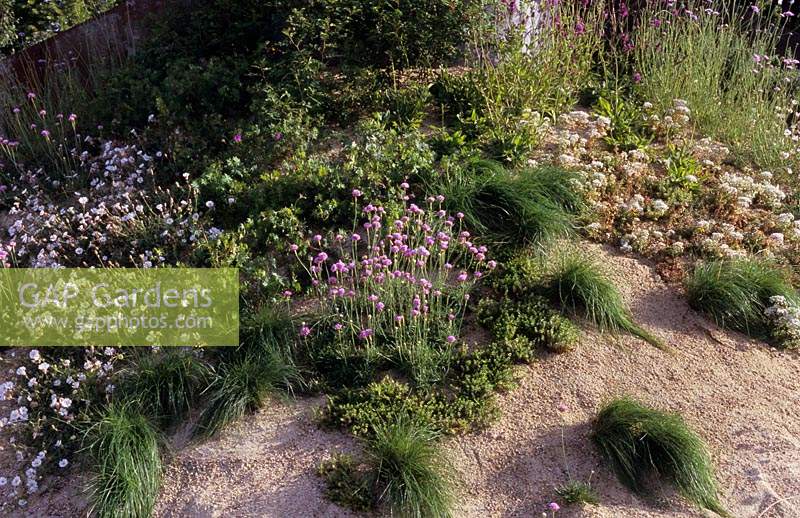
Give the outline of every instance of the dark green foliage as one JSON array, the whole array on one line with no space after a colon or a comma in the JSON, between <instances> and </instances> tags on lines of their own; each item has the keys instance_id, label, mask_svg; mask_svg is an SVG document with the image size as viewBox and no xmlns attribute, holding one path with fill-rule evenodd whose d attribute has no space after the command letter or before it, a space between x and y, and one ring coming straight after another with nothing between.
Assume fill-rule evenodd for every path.
<instances>
[{"instance_id":1,"label":"dark green foliage","mask_svg":"<svg viewBox=\"0 0 800 518\"><path fill-rule=\"evenodd\" d=\"M571 235L573 231L573 214L581 207L581 198L575 187L576 174L556 168L528 169L515 173L495 166L488 170L481 162L477 170L467 167L441 178L430 187L429 191L443 194L446 199L445 203L450 211L463 213L466 226L494 245L513 250L533 244L540 244L546 241Z\"/></svg>"},{"instance_id":2,"label":"dark green foliage","mask_svg":"<svg viewBox=\"0 0 800 518\"><path fill-rule=\"evenodd\" d=\"M622 331L632 334L659 348L666 347L659 339L640 326L636 324L619 291L598 263L586 254L576 250L562 250L547 259L549 264L546 279L546 288L554 299L558 300L563 308L581 315L598 327L600 331L614 333Z\"/></svg>"},{"instance_id":3,"label":"dark green foliage","mask_svg":"<svg viewBox=\"0 0 800 518\"><path fill-rule=\"evenodd\" d=\"M374 509L375 499L372 491L373 487L369 479L369 474L364 470L362 465L357 462L351 454L335 454L332 458L322 462L318 468L318 475L324 478L326 482L325 496L331 501L356 512L365 512Z\"/></svg>"},{"instance_id":4,"label":"dark green foliage","mask_svg":"<svg viewBox=\"0 0 800 518\"><path fill-rule=\"evenodd\" d=\"M377 427L374 437L367 442L367 461L374 471L375 484L380 502L388 505L393 515L418 518L427 517L451 517L454 500L453 484L455 479L454 472L446 457L436 444L437 434L430 429L401 417Z\"/></svg>"},{"instance_id":5,"label":"dark green foliage","mask_svg":"<svg viewBox=\"0 0 800 518\"><path fill-rule=\"evenodd\" d=\"M623 398L612 401L602 408L594 424L593 439L604 458L610 462L620 480L633 491L644 494L649 488L647 482L650 475L655 474L675 485L684 497L699 506L724 516L728 515L719 500L712 462L702 439L688 427L680 415L661 412L650 408L628 398Z\"/></svg>"},{"instance_id":6,"label":"dark green foliage","mask_svg":"<svg viewBox=\"0 0 800 518\"><path fill-rule=\"evenodd\" d=\"M93 473L88 487L93 515L101 517L129 517L150 516L158 494L162 471L159 449L160 437L146 417L133 404L113 403L104 409L86 433L87 449L91 459Z\"/></svg>"},{"instance_id":7,"label":"dark green foliage","mask_svg":"<svg viewBox=\"0 0 800 518\"><path fill-rule=\"evenodd\" d=\"M581 481L573 480L564 485L556 489L556 493L566 504L586 504L595 505L599 503L599 497L590 484Z\"/></svg>"},{"instance_id":8,"label":"dark green foliage","mask_svg":"<svg viewBox=\"0 0 800 518\"><path fill-rule=\"evenodd\" d=\"M121 132L144 126L150 114L156 115L159 126L166 131L162 138L171 140L175 152L189 153L194 161L201 152L219 147L221 139L233 137L227 121L242 114L250 101L249 87L256 78L251 69L262 44L275 36L279 25L275 11L259 0L202 0L192 4L191 15L187 15L184 6L177 5L156 21L149 37L140 47L130 63L109 75L94 104L95 110L101 120L111 122Z\"/></svg>"},{"instance_id":9,"label":"dark green foliage","mask_svg":"<svg viewBox=\"0 0 800 518\"><path fill-rule=\"evenodd\" d=\"M244 415L261 407L269 396L281 390L291 390L300 380L297 370L289 357L276 346L269 347L265 345L259 349L245 352L241 358L235 358L221 364L212 383L207 390L207 403L199 418L195 433L207 437L213 436L228 424Z\"/></svg>"},{"instance_id":10,"label":"dark green foliage","mask_svg":"<svg viewBox=\"0 0 800 518\"><path fill-rule=\"evenodd\" d=\"M392 416L404 416L412 422L449 434L465 431L486 423L496 417L496 409L491 398L493 390L509 378L511 374L504 374L500 380L497 373L490 373L474 363L455 368L464 375L462 386L457 378L452 382L456 390L463 387L464 391L451 396L435 388L421 392L414 391L411 386L388 378L371 383L362 389L345 389L330 397L322 416L323 422L331 426L342 427L361 437L369 437ZM475 361L480 362L484 359L478 357Z\"/></svg>"},{"instance_id":11,"label":"dark green foliage","mask_svg":"<svg viewBox=\"0 0 800 518\"><path fill-rule=\"evenodd\" d=\"M5 53L10 53L47 38L58 32L64 31L89 19L96 14L104 12L118 4L120 0L72 0L50 1L15 0L0 0L0 57Z\"/></svg>"},{"instance_id":12,"label":"dark green foliage","mask_svg":"<svg viewBox=\"0 0 800 518\"><path fill-rule=\"evenodd\" d=\"M535 359L537 349L543 347L554 352L566 352L576 344L579 334L575 325L562 315L551 308L547 301L541 297L531 296L521 300L503 299L500 303L484 299L481 303L479 314L480 322L491 330L496 340L503 344L514 362L530 362Z\"/></svg>"},{"instance_id":13,"label":"dark green foliage","mask_svg":"<svg viewBox=\"0 0 800 518\"><path fill-rule=\"evenodd\" d=\"M769 299L773 296L784 296L788 300L797 300L797 295L790 282L787 272L776 265L765 260L751 259L733 259L712 261L698 264L684 282L690 304L693 308L706 313L714 319L718 325L746 333L756 337L767 337L769 332L767 320L763 312L769 305Z\"/></svg>"},{"instance_id":14,"label":"dark green foliage","mask_svg":"<svg viewBox=\"0 0 800 518\"><path fill-rule=\"evenodd\" d=\"M127 401L133 402L148 416L163 427L177 423L187 414L196 400L196 396L203 390L210 379L211 372L208 366L195 352L172 349L156 352L139 352L133 361L121 372L117 392L118 396Z\"/></svg>"},{"instance_id":15,"label":"dark green foliage","mask_svg":"<svg viewBox=\"0 0 800 518\"><path fill-rule=\"evenodd\" d=\"M458 47L465 41L467 32L481 17L480 3L458 0L401 0L394 2L364 2L360 0L325 0L299 1L293 0L284 3L294 7L284 30L289 45L303 56L310 56L326 63L355 66L392 66L400 68L405 66L448 64L458 53Z\"/></svg>"}]
</instances>

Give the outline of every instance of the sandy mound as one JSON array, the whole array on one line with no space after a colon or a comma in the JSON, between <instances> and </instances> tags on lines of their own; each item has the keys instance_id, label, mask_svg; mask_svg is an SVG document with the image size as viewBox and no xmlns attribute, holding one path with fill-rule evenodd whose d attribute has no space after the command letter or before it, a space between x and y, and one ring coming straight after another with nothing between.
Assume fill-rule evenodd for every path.
<instances>
[{"instance_id":1,"label":"sandy mound","mask_svg":"<svg viewBox=\"0 0 800 518\"><path fill-rule=\"evenodd\" d=\"M586 481L593 470L592 482L602 498L601 506L563 509L557 516L618 517L672 517L705 516L668 492L648 502L636 498L621 486L600 460L589 438L591 421L599 405L608 398L626 393L667 410L679 411L706 439L718 464L724 502L736 517L800 517L800 362L796 355L780 352L735 333L724 332L690 310L679 292L663 283L648 265L631 258L618 256L599 246L590 246L590 252L603 258L639 322L658 334L677 352L672 356L628 336L612 339L585 332L581 345L570 354L547 356L533 366L520 369L520 386L499 398L503 418L483 432L449 439L447 445L462 476L459 516L540 516L555 495L554 489L572 477ZM278 402L237 424L212 441L182 447L168 463L162 492L155 514L161 517L349 516L347 512L324 500L322 481L314 473L319 462L336 451L356 449L355 442L345 434L322 431L313 421L313 412L323 399L306 399L293 402ZM68 487L55 487L27 512L37 516L79 516L77 499L65 502L64 495L74 494ZM563 413L556 409L561 402L568 407Z\"/></svg>"},{"instance_id":2,"label":"sandy mound","mask_svg":"<svg viewBox=\"0 0 800 518\"><path fill-rule=\"evenodd\" d=\"M691 310L677 291L663 284L648 265L631 258L613 255L596 245L590 251L601 256L640 323L652 330L678 352L674 357L629 336L613 340L587 332L578 349L568 354L548 357L524 371L518 388L500 398L503 418L484 432L451 440L457 464L465 475L464 516L538 516L555 497L553 488L569 480L562 451L562 423L567 465L573 478L586 481L595 469L592 480L601 497L602 506L563 510L558 516L642 517L647 516L705 516L667 494L653 502L642 502L625 490L602 464L590 440L590 422L600 404L610 397L628 394L665 409L681 412L707 441L717 463L724 502L736 517L800 517L800 364L796 355L778 352L738 334L723 332ZM779 499L794 497L760 514ZM569 408L563 414L556 409L561 402ZM668 498L670 510L663 508Z\"/></svg>"}]
</instances>

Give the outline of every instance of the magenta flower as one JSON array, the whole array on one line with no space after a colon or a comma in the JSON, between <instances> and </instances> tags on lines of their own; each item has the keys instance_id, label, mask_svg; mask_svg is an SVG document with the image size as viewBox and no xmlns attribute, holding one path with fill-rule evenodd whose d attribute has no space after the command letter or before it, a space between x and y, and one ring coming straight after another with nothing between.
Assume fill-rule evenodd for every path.
<instances>
[{"instance_id":1,"label":"magenta flower","mask_svg":"<svg viewBox=\"0 0 800 518\"><path fill-rule=\"evenodd\" d=\"M242 141L242 134L240 133L238 133L233 136L233 141L236 143L241 143Z\"/></svg>"},{"instance_id":2,"label":"magenta flower","mask_svg":"<svg viewBox=\"0 0 800 518\"><path fill-rule=\"evenodd\" d=\"M310 335L311 333L311 329L306 325L302 325L299 332L300 337L306 337Z\"/></svg>"},{"instance_id":3,"label":"magenta flower","mask_svg":"<svg viewBox=\"0 0 800 518\"><path fill-rule=\"evenodd\" d=\"M548 504L548 509L554 512L556 512L560 510L560 506L555 502L552 502Z\"/></svg>"},{"instance_id":4,"label":"magenta flower","mask_svg":"<svg viewBox=\"0 0 800 518\"><path fill-rule=\"evenodd\" d=\"M358 337L363 340L365 340L372 336L374 332L371 328L367 328L360 331Z\"/></svg>"},{"instance_id":5,"label":"magenta flower","mask_svg":"<svg viewBox=\"0 0 800 518\"><path fill-rule=\"evenodd\" d=\"M353 189L352 192L352 196L355 198L361 197L363 193L359 190L357 189Z\"/></svg>"},{"instance_id":6,"label":"magenta flower","mask_svg":"<svg viewBox=\"0 0 800 518\"><path fill-rule=\"evenodd\" d=\"M334 330L338 331L342 330L344 326L341 323L337 323L333 326Z\"/></svg>"},{"instance_id":7,"label":"magenta flower","mask_svg":"<svg viewBox=\"0 0 800 518\"><path fill-rule=\"evenodd\" d=\"M282 140L283 136L284 135L280 132L276 132L273 136L274 141L278 141Z\"/></svg>"},{"instance_id":8,"label":"magenta flower","mask_svg":"<svg viewBox=\"0 0 800 518\"><path fill-rule=\"evenodd\" d=\"M452 344L453 343L456 341L456 337L452 335L450 335L446 337L446 340L447 342Z\"/></svg>"},{"instance_id":9,"label":"magenta flower","mask_svg":"<svg viewBox=\"0 0 800 518\"><path fill-rule=\"evenodd\" d=\"M286 290L282 293L284 297L289 298L293 295L293 292L289 290Z\"/></svg>"}]
</instances>

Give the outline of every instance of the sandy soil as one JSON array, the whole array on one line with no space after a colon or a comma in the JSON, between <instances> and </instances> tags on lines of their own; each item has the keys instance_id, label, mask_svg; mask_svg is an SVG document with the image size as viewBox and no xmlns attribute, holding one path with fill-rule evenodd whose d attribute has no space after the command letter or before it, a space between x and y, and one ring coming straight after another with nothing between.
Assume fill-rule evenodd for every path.
<instances>
[{"instance_id":1,"label":"sandy soil","mask_svg":"<svg viewBox=\"0 0 800 518\"><path fill-rule=\"evenodd\" d=\"M450 439L446 446L462 476L458 517L540 516L555 495L554 489L572 477L585 481L590 477L603 502L600 506L562 509L557 516L616 517L678 517L705 516L668 492L651 501L640 500L625 490L601 463L589 439L591 420L602 401L617 395L627 394L668 410L680 411L708 442L718 466L724 501L735 517L800 518L800 357L781 352L737 334L720 331L713 324L691 311L675 289L665 285L647 264L594 245L590 250L607 264L639 322L655 332L676 351L672 356L629 336L614 339L587 331L579 347L569 354L548 356L533 366L520 369L519 387L499 397L503 418L483 432ZM318 463L338 450L348 451L357 447L347 435L319 430L311 416L321 399L277 403L234 426L212 441L181 448L169 465L155 515L161 517L349 516L322 497L323 485L314 472ZM49 516L76 516L50 495ZM562 412L557 409L562 402L568 408Z\"/></svg>"}]
</instances>

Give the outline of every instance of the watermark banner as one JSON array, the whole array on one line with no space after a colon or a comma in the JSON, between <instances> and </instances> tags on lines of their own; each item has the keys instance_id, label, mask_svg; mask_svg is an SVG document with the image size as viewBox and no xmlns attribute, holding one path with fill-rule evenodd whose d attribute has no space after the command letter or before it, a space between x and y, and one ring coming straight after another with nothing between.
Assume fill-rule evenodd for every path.
<instances>
[{"instance_id":1,"label":"watermark banner","mask_svg":"<svg viewBox=\"0 0 800 518\"><path fill-rule=\"evenodd\" d=\"M163 346L237 346L239 338L239 278L237 269L158 268L154 269L22 269L0 269L0 346Z\"/></svg>"}]
</instances>

